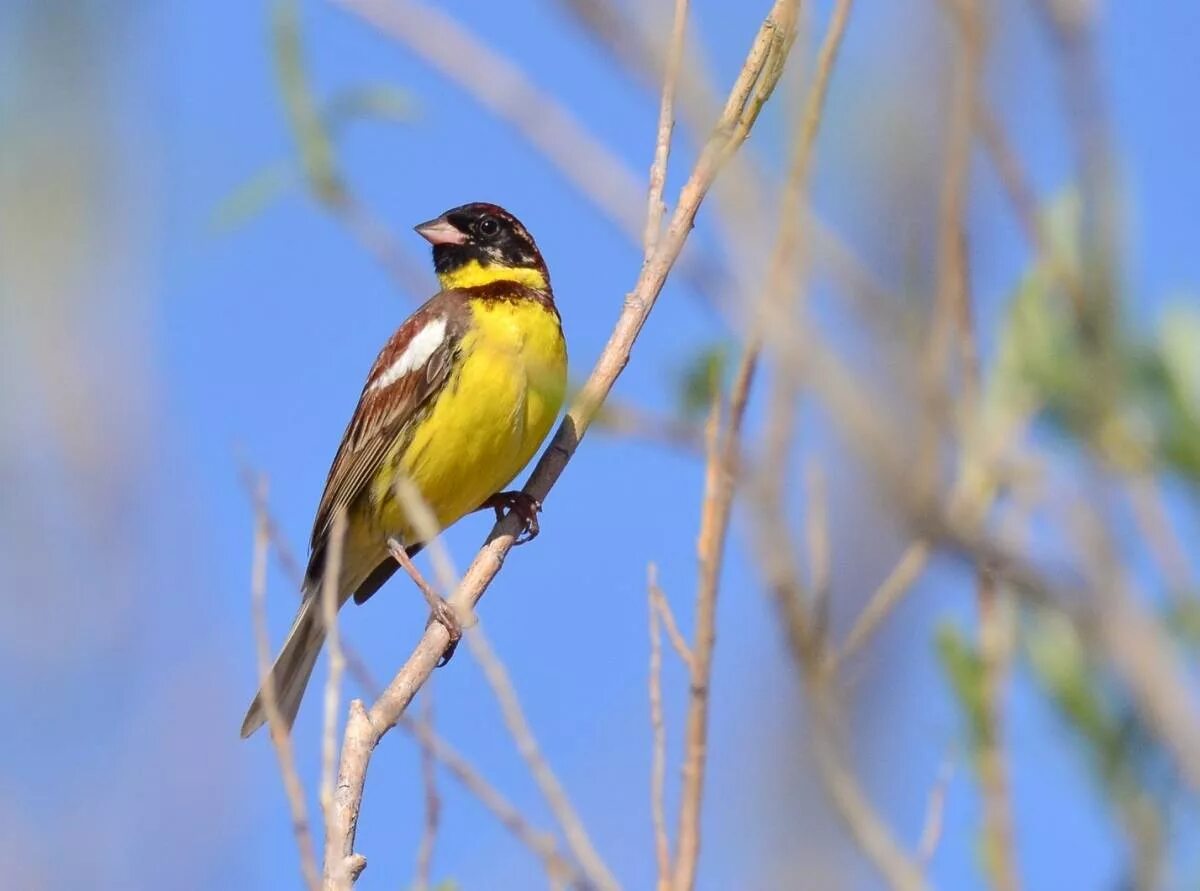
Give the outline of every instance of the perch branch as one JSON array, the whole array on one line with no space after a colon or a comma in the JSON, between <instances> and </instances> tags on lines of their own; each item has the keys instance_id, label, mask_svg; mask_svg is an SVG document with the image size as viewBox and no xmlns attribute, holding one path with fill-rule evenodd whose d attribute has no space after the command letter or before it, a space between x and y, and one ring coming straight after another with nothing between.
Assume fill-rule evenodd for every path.
<instances>
[{"instance_id":1,"label":"perch branch","mask_svg":"<svg viewBox=\"0 0 1200 891\"><path fill-rule=\"evenodd\" d=\"M629 359L632 347L686 242L700 206L726 160L741 146L777 80L790 40L778 21L784 0L778 0L761 27L731 91L722 114L681 191L674 213L653 257L643 267L606 346L584 388L575 401L525 487L527 493L543 503L575 451L596 412ZM445 628L436 623L427 627L409 658L369 710L359 701L352 702L344 738L335 801L335 817L328 829L338 855L325 863L327 889L348 887L365 866L365 859L354 853L354 840L370 756L380 739L395 723L435 666L450 639ZM519 532L520 519L509 515L496 524L450 600L471 611L501 567ZM758 85L755 101L750 96Z\"/></svg>"}]
</instances>

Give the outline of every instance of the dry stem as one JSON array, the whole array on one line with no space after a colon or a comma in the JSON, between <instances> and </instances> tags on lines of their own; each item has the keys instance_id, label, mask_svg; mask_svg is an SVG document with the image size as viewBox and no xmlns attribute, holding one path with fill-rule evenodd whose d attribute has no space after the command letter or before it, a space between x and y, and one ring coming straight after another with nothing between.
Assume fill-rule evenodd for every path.
<instances>
[{"instance_id":1,"label":"dry stem","mask_svg":"<svg viewBox=\"0 0 1200 891\"><path fill-rule=\"evenodd\" d=\"M251 581L251 588L260 685L270 738L276 753L292 818L293 832L296 838L302 874L306 886L313 891L320 887L313 842L308 820L303 786L296 768L289 729L279 709L270 672L270 647L267 630L266 607L267 566L270 543L270 532L266 513L267 481L262 476L254 488L255 510L255 529Z\"/></svg>"},{"instance_id":2,"label":"dry stem","mask_svg":"<svg viewBox=\"0 0 1200 891\"><path fill-rule=\"evenodd\" d=\"M326 644L329 655L328 675L324 693L324 715L322 739L322 764L320 797L323 819L328 823L332 816L336 753L336 734L342 678L345 667L345 659L340 639L338 619L338 581L340 576L345 533L347 521L344 510L338 510L333 517L329 548L320 591L322 619L326 632Z\"/></svg>"},{"instance_id":3,"label":"dry stem","mask_svg":"<svg viewBox=\"0 0 1200 891\"><path fill-rule=\"evenodd\" d=\"M647 578L650 648L650 656L648 677L652 746L651 782L650 787L652 820L654 832L657 870L657 891L670 891L670 853L664 806L666 734L663 715L661 670L662 656L660 616L658 600L661 595L657 582L657 567L652 562L648 567Z\"/></svg>"},{"instance_id":4,"label":"dry stem","mask_svg":"<svg viewBox=\"0 0 1200 891\"><path fill-rule=\"evenodd\" d=\"M398 725L415 740L422 753L436 760L516 838L541 860L553 885L583 888L586 884L575 867L559 853L555 838L551 833L535 828L477 769L446 741L439 736L431 725L402 714ZM265 499L257 496L256 474L244 464L239 470L239 477L248 494L255 503L257 522L261 523L280 566L298 590L302 581L303 571L288 542L282 535ZM375 699L379 687L361 659L348 642L340 640L347 668L366 695Z\"/></svg>"},{"instance_id":5,"label":"dry stem","mask_svg":"<svg viewBox=\"0 0 1200 891\"><path fill-rule=\"evenodd\" d=\"M417 853L415 876L413 885L414 891L429 891L431 879L433 853L440 822L441 802L437 789L436 776L436 765L432 750L429 746L421 746L421 772L424 791L425 823ZM432 703L431 690L426 689L422 704L421 724L432 730L434 713Z\"/></svg>"},{"instance_id":6,"label":"dry stem","mask_svg":"<svg viewBox=\"0 0 1200 891\"><path fill-rule=\"evenodd\" d=\"M562 829L568 846L591 884L602 891L620 887L596 850L584 825L560 782L543 755L521 706L518 696L506 669L488 641L480 625L476 625L466 635L467 642L498 702L507 728L549 807Z\"/></svg>"}]
</instances>

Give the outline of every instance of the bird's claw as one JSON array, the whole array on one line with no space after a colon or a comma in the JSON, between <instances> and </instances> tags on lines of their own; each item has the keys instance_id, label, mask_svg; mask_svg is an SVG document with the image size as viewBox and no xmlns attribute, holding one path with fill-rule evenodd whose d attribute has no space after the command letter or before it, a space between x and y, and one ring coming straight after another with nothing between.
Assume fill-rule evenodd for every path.
<instances>
[{"instance_id":1,"label":"bird's claw","mask_svg":"<svg viewBox=\"0 0 1200 891\"><path fill-rule=\"evenodd\" d=\"M445 666L452 657L462 636L462 626L454 609L449 602L440 597L436 604L432 607L431 612L427 625L435 622L442 625L448 633L449 641L437 664L439 668Z\"/></svg>"},{"instance_id":2,"label":"bird's claw","mask_svg":"<svg viewBox=\"0 0 1200 891\"><path fill-rule=\"evenodd\" d=\"M504 491L491 496L481 507L491 507L495 512L498 522L506 516L506 511L514 513L522 520L523 527L514 544L522 544L533 540L539 534L540 528L537 515L542 509L541 502L523 491Z\"/></svg>"}]
</instances>

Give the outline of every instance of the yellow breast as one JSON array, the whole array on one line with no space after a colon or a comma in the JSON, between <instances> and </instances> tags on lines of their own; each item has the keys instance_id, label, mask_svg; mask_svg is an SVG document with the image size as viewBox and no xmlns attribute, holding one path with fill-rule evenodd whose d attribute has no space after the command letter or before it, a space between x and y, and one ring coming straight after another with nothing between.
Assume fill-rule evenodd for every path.
<instances>
[{"instance_id":1,"label":"yellow breast","mask_svg":"<svg viewBox=\"0 0 1200 891\"><path fill-rule=\"evenodd\" d=\"M392 456L391 463L417 485L443 528L479 506L485 499L506 487L535 454L551 428L564 398L566 383L566 350L557 314L529 298L514 301L473 299L469 303L473 323L461 343L458 365L408 443ZM412 541L414 532L394 503L381 518L390 531Z\"/></svg>"}]
</instances>

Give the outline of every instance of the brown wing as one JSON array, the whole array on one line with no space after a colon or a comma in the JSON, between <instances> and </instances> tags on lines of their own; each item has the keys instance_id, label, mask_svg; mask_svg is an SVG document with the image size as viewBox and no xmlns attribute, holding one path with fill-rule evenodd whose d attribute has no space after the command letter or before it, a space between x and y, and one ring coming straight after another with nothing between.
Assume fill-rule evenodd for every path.
<instances>
[{"instance_id":1,"label":"brown wing","mask_svg":"<svg viewBox=\"0 0 1200 891\"><path fill-rule=\"evenodd\" d=\"M405 321L383 348L370 371L356 407L332 464L314 522L307 579L315 583L323 566L326 538L335 512L349 507L376 475L385 456L421 411L449 380L457 351L469 319L469 311L459 291L448 291L439 293Z\"/></svg>"}]
</instances>

